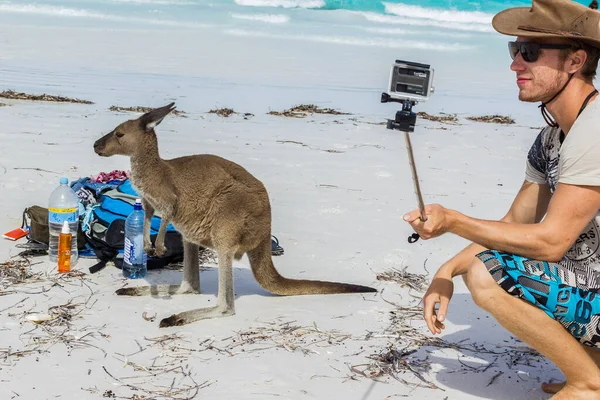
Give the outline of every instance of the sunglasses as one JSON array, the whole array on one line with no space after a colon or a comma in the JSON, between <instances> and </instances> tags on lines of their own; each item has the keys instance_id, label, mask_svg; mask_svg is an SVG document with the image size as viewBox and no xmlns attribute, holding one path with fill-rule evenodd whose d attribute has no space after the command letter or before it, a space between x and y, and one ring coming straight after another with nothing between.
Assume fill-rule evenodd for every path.
<instances>
[{"instance_id":1,"label":"sunglasses","mask_svg":"<svg viewBox=\"0 0 600 400\"><path fill-rule=\"evenodd\" d=\"M534 62L538 60L540 49L567 49L575 47L568 44L552 44L529 42L520 42L512 41L508 43L510 56L514 60L519 52L522 56L522 57L525 62Z\"/></svg>"}]
</instances>

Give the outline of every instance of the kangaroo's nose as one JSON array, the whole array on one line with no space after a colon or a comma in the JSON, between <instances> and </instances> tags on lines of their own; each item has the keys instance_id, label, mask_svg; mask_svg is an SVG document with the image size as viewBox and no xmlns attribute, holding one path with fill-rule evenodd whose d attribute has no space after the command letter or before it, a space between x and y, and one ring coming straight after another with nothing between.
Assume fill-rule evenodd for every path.
<instances>
[{"instance_id":1,"label":"kangaroo's nose","mask_svg":"<svg viewBox=\"0 0 600 400\"><path fill-rule=\"evenodd\" d=\"M102 155L102 146L101 139L100 139L96 141L93 146L95 154Z\"/></svg>"}]
</instances>

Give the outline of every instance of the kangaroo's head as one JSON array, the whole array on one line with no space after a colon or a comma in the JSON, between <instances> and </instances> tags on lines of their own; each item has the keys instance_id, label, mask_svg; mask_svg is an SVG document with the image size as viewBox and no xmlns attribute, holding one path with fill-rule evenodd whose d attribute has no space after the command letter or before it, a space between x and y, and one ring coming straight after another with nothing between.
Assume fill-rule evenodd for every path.
<instances>
[{"instance_id":1,"label":"kangaroo's head","mask_svg":"<svg viewBox=\"0 0 600 400\"><path fill-rule=\"evenodd\" d=\"M143 148L143 144L149 141L151 137L155 137L154 129L169 113L175 109L174 103L170 103L169 105L151 110L135 120L129 120L118 125L115 129L96 141L94 144L94 150L99 156L109 157L115 155L120 155L131 156Z\"/></svg>"}]
</instances>

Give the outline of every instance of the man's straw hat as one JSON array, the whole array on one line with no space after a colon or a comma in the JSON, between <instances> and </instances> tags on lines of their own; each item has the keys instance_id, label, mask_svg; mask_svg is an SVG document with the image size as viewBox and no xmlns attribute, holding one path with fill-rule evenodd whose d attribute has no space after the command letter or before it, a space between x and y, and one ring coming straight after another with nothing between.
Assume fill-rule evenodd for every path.
<instances>
[{"instance_id":1,"label":"man's straw hat","mask_svg":"<svg viewBox=\"0 0 600 400\"><path fill-rule=\"evenodd\" d=\"M569 0L532 0L532 6L511 8L500 12L493 17L492 26L500 33L512 36L530 37L575 39L584 41L595 47L600 47L600 11ZM592 7L597 7L597 2L594 1Z\"/></svg>"}]
</instances>

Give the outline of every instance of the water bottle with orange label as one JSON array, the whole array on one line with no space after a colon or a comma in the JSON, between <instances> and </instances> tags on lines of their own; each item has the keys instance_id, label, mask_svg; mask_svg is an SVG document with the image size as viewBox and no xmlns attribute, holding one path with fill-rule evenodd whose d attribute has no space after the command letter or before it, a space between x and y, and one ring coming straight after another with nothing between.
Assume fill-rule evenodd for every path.
<instances>
[{"instance_id":1,"label":"water bottle with orange label","mask_svg":"<svg viewBox=\"0 0 600 400\"><path fill-rule=\"evenodd\" d=\"M71 262L71 266L75 265L78 259L77 236L79 219L78 216L78 199L76 195L68 185L68 180L65 176L60 179L60 185L50 194L48 210L49 215L49 247L48 254L51 262L58 262L58 257L59 237L65 221L68 222L69 230L72 235Z\"/></svg>"}]
</instances>

